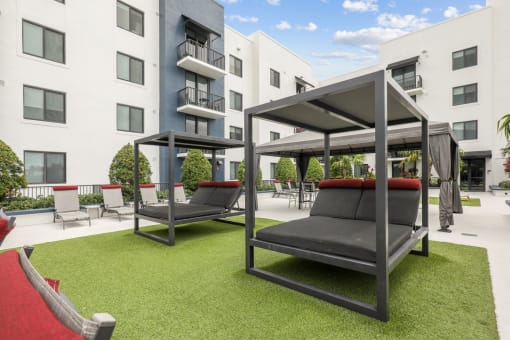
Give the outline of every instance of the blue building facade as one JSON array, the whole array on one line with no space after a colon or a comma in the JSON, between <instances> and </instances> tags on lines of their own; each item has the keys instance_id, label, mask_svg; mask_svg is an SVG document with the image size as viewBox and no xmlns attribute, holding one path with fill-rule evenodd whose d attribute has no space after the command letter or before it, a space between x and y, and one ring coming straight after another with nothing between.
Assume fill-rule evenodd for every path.
<instances>
[{"instance_id":1,"label":"blue building facade","mask_svg":"<svg viewBox=\"0 0 510 340\"><path fill-rule=\"evenodd\" d=\"M212 0L160 0L159 6L160 26L160 106L159 121L160 131L175 130L224 137L224 114L225 110L224 89L225 64L224 51L224 7ZM168 151L164 148L160 148L160 182L168 182ZM175 181L180 180L182 162L187 150L178 150L176 157ZM224 179L224 164L216 164L217 169L216 180Z\"/></svg>"}]
</instances>

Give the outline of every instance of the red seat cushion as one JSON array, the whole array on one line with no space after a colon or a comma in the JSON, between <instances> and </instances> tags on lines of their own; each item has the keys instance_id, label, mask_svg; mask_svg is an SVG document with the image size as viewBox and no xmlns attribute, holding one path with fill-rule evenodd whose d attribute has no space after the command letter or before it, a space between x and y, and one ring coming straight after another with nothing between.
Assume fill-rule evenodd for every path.
<instances>
[{"instance_id":1,"label":"red seat cushion","mask_svg":"<svg viewBox=\"0 0 510 340\"><path fill-rule=\"evenodd\" d=\"M4 214L3 210L0 209L0 243L2 243L2 242L9 233L14 229L15 225L14 223L11 228L8 231L9 222L9 218L8 216Z\"/></svg>"},{"instance_id":2,"label":"red seat cushion","mask_svg":"<svg viewBox=\"0 0 510 340\"><path fill-rule=\"evenodd\" d=\"M45 302L41 295L35 290L29 281L24 272L19 261L19 255L14 249L0 254L0 261L1 265L0 276L0 339L6 340L13 339L84 339L80 335L63 325L53 313Z\"/></svg>"}]
</instances>

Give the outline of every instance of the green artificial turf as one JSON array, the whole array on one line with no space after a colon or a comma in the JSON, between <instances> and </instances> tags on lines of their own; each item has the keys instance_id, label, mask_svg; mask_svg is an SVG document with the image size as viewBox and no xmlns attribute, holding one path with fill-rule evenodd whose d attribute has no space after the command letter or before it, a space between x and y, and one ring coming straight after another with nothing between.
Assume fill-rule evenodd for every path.
<instances>
[{"instance_id":1,"label":"green artificial turf","mask_svg":"<svg viewBox=\"0 0 510 340\"><path fill-rule=\"evenodd\" d=\"M43 276L60 279L62 288L83 315L89 317L95 312L109 312L117 319L114 339L370 339L379 338L420 339L494 339L498 338L486 249L435 242L430 243L431 257L408 256L390 276L390 322L384 323L269 282L247 274L244 269L244 229L237 226L208 221L180 227L176 229L176 246L169 247L135 235L131 230L37 245L31 261ZM374 302L375 279L371 276L257 249L256 266L280 273L369 302ZM166 235L166 230L162 225L145 228ZM272 225L275 221L257 219L258 227Z\"/></svg>"},{"instance_id":2,"label":"green artificial turf","mask_svg":"<svg viewBox=\"0 0 510 340\"><path fill-rule=\"evenodd\" d=\"M481 205L480 199L478 198L469 198L469 200L465 199L461 199L462 206L469 206L480 207ZM429 197L429 204L439 205L439 197Z\"/></svg>"}]
</instances>

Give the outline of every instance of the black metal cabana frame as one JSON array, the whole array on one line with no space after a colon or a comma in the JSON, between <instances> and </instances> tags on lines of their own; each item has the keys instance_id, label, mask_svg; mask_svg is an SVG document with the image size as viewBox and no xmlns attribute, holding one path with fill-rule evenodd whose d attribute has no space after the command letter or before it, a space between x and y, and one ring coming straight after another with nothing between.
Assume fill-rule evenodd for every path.
<instances>
[{"instance_id":1,"label":"black metal cabana frame","mask_svg":"<svg viewBox=\"0 0 510 340\"><path fill-rule=\"evenodd\" d=\"M205 136L176 131L168 131L139 139L134 141L134 207L135 211L134 218L134 230L135 234L139 235L170 246L175 245L175 226L181 224L189 223L207 220L214 220L237 225L243 225L245 224L223 219L227 217L239 215L243 215L245 211L241 209L233 209L224 213L181 219L175 219L175 197L174 193L175 157L176 148L181 147L211 150L212 156L211 160L212 166L212 179L214 182L216 175L216 151L225 149L243 147L244 143L240 141L211 136ZM168 177L168 183L169 187L168 198L168 220L144 215L139 212L140 202L139 192L137 189L139 185L139 150L140 145L149 145L168 148L168 163L169 168ZM139 219L144 219L159 223L168 225L168 238L164 238L153 234L141 231L139 227Z\"/></svg>"},{"instance_id":2,"label":"black metal cabana frame","mask_svg":"<svg viewBox=\"0 0 510 340\"><path fill-rule=\"evenodd\" d=\"M385 71L381 70L376 72L254 107L245 110L246 207L245 250L246 271L250 274L383 321L389 320L388 302L389 298L389 275L404 258L409 253L428 257L428 162L422 162L422 223L407 241L390 257L388 253L388 195L387 180L388 126L421 121L421 150L423 159L428 159L429 145L428 117ZM376 263L307 250L257 239L254 235L256 195L255 181L257 168L256 153L253 141L253 118L260 118L301 127L324 134L324 148L325 178L329 178L330 134L354 130L375 128L376 176ZM254 247L275 251L376 276L376 304L372 305L282 276L255 267ZM297 169L303 169L307 156L297 155ZM414 249L421 240L421 250Z\"/></svg>"}]
</instances>

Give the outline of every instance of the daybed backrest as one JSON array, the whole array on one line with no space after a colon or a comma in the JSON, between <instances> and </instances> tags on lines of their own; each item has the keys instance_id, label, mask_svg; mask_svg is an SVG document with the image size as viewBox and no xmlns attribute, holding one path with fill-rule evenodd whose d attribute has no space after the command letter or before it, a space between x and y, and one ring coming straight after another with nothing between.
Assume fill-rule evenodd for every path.
<instances>
[{"instance_id":1,"label":"daybed backrest","mask_svg":"<svg viewBox=\"0 0 510 340\"><path fill-rule=\"evenodd\" d=\"M319 186L320 191L310 212L310 216L318 215L338 218L351 219L355 218L356 212L361 195L363 183L362 179L331 179L320 181Z\"/></svg>"},{"instance_id":2,"label":"daybed backrest","mask_svg":"<svg viewBox=\"0 0 510 340\"><path fill-rule=\"evenodd\" d=\"M215 187L200 186L201 183L199 183L199 187L193 194L190 200L191 205L192 204L208 204L206 203L213 194L215 190Z\"/></svg>"},{"instance_id":3,"label":"daybed backrest","mask_svg":"<svg viewBox=\"0 0 510 340\"><path fill-rule=\"evenodd\" d=\"M65 186L53 186L54 196L54 200L55 208L56 212L62 212L79 211L80 207L78 195L78 185L67 185Z\"/></svg>"},{"instance_id":4,"label":"daybed backrest","mask_svg":"<svg viewBox=\"0 0 510 340\"><path fill-rule=\"evenodd\" d=\"M388 180L388 223L413 226L416 221L420 199L421 183L419 179L412 179L394 178ZM366 179L363 186L364 190L362 195L356 215L356 219L375 221L376 215L375 179Z\"/></svg>"},{"instance_id":5,"label":"daybed backrest","mask_svg":"<svg viewBox=\"0 0 510 340\"><path fill-rule=\"evenodd\" d=\"M199 189L195 193L189 203L194 203L197 201L193 199L198 192L200 194L199 198L201 199L208 195L204 203L199 203L202 204L217 206L221 206L227 209L231 209L240 196L241 190L241 185L240 181L211 181L207 182L203 182L199 183Z\"/></svg>"},{"instance_id":6,"label":"daybed backrest","mask_svg":"<svg viewBox=\"0 0 510 340\"><path fill-rule=\"evenodd\" d=\"M124 206L124 203L122 195L122 185L118 184L104 184L106 185L101 185L103 195L103 199L104 203L107 208L122 207Z\"/></svg>"}]
</instances>

